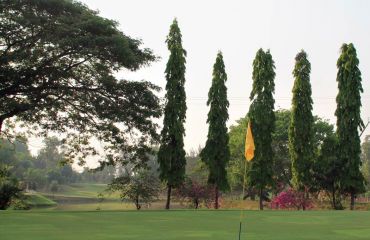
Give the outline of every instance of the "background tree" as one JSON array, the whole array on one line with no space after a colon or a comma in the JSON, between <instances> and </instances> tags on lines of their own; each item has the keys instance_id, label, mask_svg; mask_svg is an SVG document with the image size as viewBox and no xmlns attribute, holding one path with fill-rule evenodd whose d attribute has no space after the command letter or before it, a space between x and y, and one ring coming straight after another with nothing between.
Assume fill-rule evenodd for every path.
<instances>
[{"instance_id":1,"label":"background tree","mask_svg":"<svg viewBox=\"0 0 370 240\"><path fill-rule=\"evenodd\" d=\"M229 117L228 112L229 103L227 99L227 89L225 84L227 80L227 75L225 71L225 66L223 61L223 57L220 51L217 56L216 61L213 67L213 75L212 84L208 94L208 99L207 104L210 108L208 115L207 122L209 126L206 144L200 155L202 160L207 166L209 170L208 183L214 185L215 189L215 209L219 209L219 203L218 199L220 190L224 191L229 188L226 169L230 156L230 152L228 144L229 138L226 123Z\"/></svg>"},{"instance_id":2,"label":"background tree","mask_svg":"<svg viewBox=\"0 0 370 240\"><path fill-rule=\"evenodd\" d=\"M278 109L280 110L275 111L275 130L272 136L272 146L274 154L274 158L273 169L275 186L274 187L274 193L276 194L281 191L284 187L290 186L291 176L291 161L289 153L289 134L288 134L290 122L291 115L291 111L283 109Z\"/></svg>"},{"instance_id":3,"label":"background tree","mask_svg":"<svg viewBox=\"0 0 370 240\"><path fill-rule=\"evenodd\" d=\"M339 149L338 156L342 165L342 169L346 171L342 175L342 184L345 189L350 195L351 199L350 207L352 211L354 208L356 194L360 193L365 191L364 182L364 178L360 170L361 162L360 156L361 152L360 138L359 137L358 129L364 127L360 114L361 100L360 94L363 92L361 81L361 73L358 67L359 63L354 45L351 43L349 44L343 44L341 48L341 54L337 62L338 71L337 76L338 87L339 91L336 99L337 103L337 108L335 114L337 117L337 122L338 148Z\"/></svg>"},{"instance_id":4,"label":"background tree","mask_svg":"<svg viewBox=\"0 0 370 240\"><path fill-rule=\"evenodd\" d=\"M241 190L243 186L244 166L245 159L244 155L245 147L245 138L247 130L247 125L248 121L247 117L243 117L236 121L236 125L231 125L228 135L229 135L229 142L230 158L227 171L228 175L228 180L231 190ZM249 169L250 164L247 164L247 172Z\"/></svg>"},{"instance_id":5,"label":"background tree","mask_svg":"<svg viewBox=\"0 0 370 240\"><path fill-rule=\"evenodd\" d=\"M51 192L52 192L54 198L55 193L58 192L59 188L59 185L57 181L53 180L50 184L50 185L49 187Z\"/></svg>"},{"instance_id":6,"label":"background tree","mask_svg":"<svg viewBox=\"0 0 370 240\"><path fill-rule=\"evenodd\" d=\"M276 183L274 191L275 194L279 192L283 189L291 186L291 161L289 153L289 149L288 130L290 125L291 115L291 111L284 109L275 110L275 130L272 136L272 146L274 154L273 177L275 183ZM243 178L243 169L242 167L245 160L244 154L246 127L247 129L247 116L236 121L238 123L231 126L229 133L230 159L228 167L228 178L232 189L241 189ZM313 132L314 131L313 143L316 155L319 153L319 150L322 146L323 142L328 136L332 136L334 133L334 126L327 121L322 119L318 116L314 116ZM248 181L247 183L248 187L251 187ZM248 169L251 166L247 166Z\"/></svg>"},{"instance_id":7,"label":"background tree","mask_svg":"<svg viewBox=\"0 0 370 240\"><path fill-rule=\"evenodd\" d=\"M149 203L158 197L159 192L160 188L160 184L158 178L156 177L148 171L144 170L141 170L137 172L133 172L127 171L124 175L114 179L108 186L109 191L120 191L120 196L122 200L127 199L131 200L135 205L137 210L140 210L142 206L142 203Z\"/></svg>"},{"instance_id":8,"label":"background tree","mask_svg":"<svg viewBox=\"0 0 370 240\"><path fill-rule=\"evenodd\" d=\"M117 80L113 74L120 69L136 70L157 59L150 50L141 48L142 42L126 35L119 30L117 22L100 17L97 12L76 1L62 0L14 0L5 0L0 2L0 125L0 133L4 132L2 128L4 121L13 117L29 126L38 127L36 132L46 136L47 131L56 131L61 133L69 148L68 156L70 160L77 159L83 161L88 154L94 155L98 153L89 143L92 136L103 142L106 147L105 152L111 164L122 159L134 161L145 160L150 142L157 139L156 126L152 119L160 116L159 98L154 94L160 88L148 82L139 82L124 80Z\"/></svg>"},{"instance_id":9,"label":"background tree","mask_svg":"<svg viewBox=\"0 0 370 240\"><path fill-rule=\"evenodd\" d=\"M295 58L296 63L293 72L295 79L292 92L293 94L292 102L291 119L289 130L289 149L292 161L292 181L296 190L305 192L308 199L308 189L310 188L312 181L311 171L315 152L314 153L313 136L314 136L313 127L314 121L312 113L312 106L313 102L311 97L312 93L310 79L311 65L307 58L307 54L302 50Z\"/></svg>"},{"instance_id":10,"label":"background tree","mask_svg":"<svg viewBox=\"0 0 370 240\"><path fill-rule=\"evenodd\" d=\"M202 185L207 185L208 179L209 171L205 163L201 160L200 155L202 148L199 146L197 150L192 150L187 154L186 159L186 176L192 180Z\"/></svg>"},{"instance_id":11,"label":"background tree","mask_svg":"<svg viewBox=\"0 0 370 240\"><path fill-rule=\"evenodd\" d=\"M370 181L370 135L367 135L364 140L361 147L362 151L361 151L362 169L361 169L367 183L367 187L369 190L370 184L369 185Z\"/></svg>"},{"instance_id":12,"label":"background tree","mask_svg":"<svg viewBox=\"0 0 370 240\"><path fill-rule=\"evenodd\" d=\"M161 132L161 142L158 154L158 161L160 165L160 179L167 182L167 199L165 208L169 209L170 207L171 191L173 187L177 187L183 182L185 174L185 167L186 163L184 145L184 137L185 133L184 124L186 116L186 97L184 85L185 83L185 73L186 69L185 65L186 61L186 52L182 46L182 36L176 19L175 19L170 27L170 31L166 41L168 49L170 53L165 72L167 81L166 88L166 103L164 111L164 117L163 128Z\"/></svg>"},{"instance_id":13,"label":"background tree","mask_svg":"<svg viewBox=\"0 0 370 240\"><path fill-rule=\"evenodd\" d=\"M266 187L273 185L273 160L272 137L275 125L274 102L273 94L275 89L274 79L275 75L274 68L275 70L274 62L269 51L265 52L261 49L259 49L253 62L253 85L250 99L252 102L249 109L248 118L250 119L256 148L254 158L251 162L251 166L248 173L248 179L251 185L258 189L260 198L260 209L263 210L263 193Z\"/></svg>"},{"instance_id":14,"label":"background tree","mask_svg":"<svg viewBox=\"0 0 370 240\"><path fill-rule=\"evenodd\" d=\"M326 191L328 195L331 200L331 204L333 209L340 210L344 208L341 203L341 199L343 192L341 186L341 177L342 179L341 171L342 171L338 156L338 139L334 133L325 139L321 147L319 155L313 167L313 172L314 182L318 189Z\"/></svg>"}]
</instances>

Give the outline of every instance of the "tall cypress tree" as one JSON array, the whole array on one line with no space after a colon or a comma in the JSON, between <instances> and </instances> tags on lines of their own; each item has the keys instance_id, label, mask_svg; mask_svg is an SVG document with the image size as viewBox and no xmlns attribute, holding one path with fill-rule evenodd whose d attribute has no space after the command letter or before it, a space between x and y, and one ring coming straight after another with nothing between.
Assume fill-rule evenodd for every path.
<instances>
[{"instance_id":1,"label":"tall cypress tree","mask_svg":"<svg viewBox=\"0 0 370 240\"><path fill-rule=\"evenodd\" d=\"M313 105L310 79L311 65L307 58L307 55L303 50L296 55L295 61L296 61L293 73L295 79L292 92L293 94L292 102L291 119L289 130L289 147L292 165L292 180L295 188L300 191L304 190L308 194L307 190L309 189L312 177L311 174L311 170L313 162L314 152L313 140L314 136L313 128L314 120L312 113Z\"/></svg>"},{"instance_id":2,"label":"tall cypress tree","mask_svg":"<svg viewBox=\"0 0 370 240\"><path fill-rule=\"evenodd\" d=\"M177 187L183 182L185 173L185 167L186 163L184 145L184 137L185 133L184 124L186 116L186 96L184 87L185 81L185 73L186 69L185 65L186 61L186 52L182 46L182 36L176 18L171 25L169 34L166 41L170 54L165 71L167 83L166 86L166 103L164 111L164 119L163 128L161 132L161 143L158 154L158 160L160 167L160 177L162 181L166 181L168 190L167 195L166 209L170 208L171 191L173 187Z\"/></svg>"},{"instance_id":3,"label":"tall cypress tree","mask_svg":"<svg viewBox=\"0 0 370 240\"><path fill-rule=\"evenodd\" d=\"M359 63L354 45L351 43L349 44L343 44L341 48L341 54L337 62L338 71L337 76L338 87L339 91L336 99L337 103L337 108L335 114L337 117L337 131L339 148L338 157L344 171L342 175L342 185L347 192L351 195L351 202L350 207L352 211L354 208L355 195L364 191L365 191L364 182L364 178L360 170L361 162L360 156L361 152L360 138L358 130L364 126L360 116L361 100L360 94L363 92L362 84L361 73L358 67Z\"/></svg>"},{"instance_id":4,"label":"tall cypress tree","mask_svg":"<svg viewBox=\"0 0 370 240\"><path fill-rule=\"evenodd\" d=\"M207 123L209 124L208 137L206 144L200 155L202 160L209 168L209 172L208 183L215 185L215 208L218 209L218 202L219 190L223 191L228 189L229 185L227 179L226 166L229 160L230 156L228 141L229 141L228 130L226 126L226 123L229 117L228 112L229 103L227 99L227 88L225 84L227 80L227 76L225 70L222 53L220 51L217 56L216 61L213 67L213 74L212 85L209 91L207 105L211 107L208 114Z\"/></svg>"},{"instance_id":5,"label":"tall cypress tree","mask_svg":"<svg viewBox=\"0 0 370 240\"><path fill-rule=\"evenodd\" d=\"M274 79L275 77L275 68L273 60L269 50L265 52L261 49L259 49L253 62L253 86L250 98L252 102L250 106L248 116L251 122L255 145L255 155L252 161L248 175L249 181L251 185L258 189L260 201L260 209L263 210L263 194L267 187L273 185L273 158L272 139L272 135L275 126L274 103L275 102L273 96L275 89Z\"/></svg>"}]
</instances>

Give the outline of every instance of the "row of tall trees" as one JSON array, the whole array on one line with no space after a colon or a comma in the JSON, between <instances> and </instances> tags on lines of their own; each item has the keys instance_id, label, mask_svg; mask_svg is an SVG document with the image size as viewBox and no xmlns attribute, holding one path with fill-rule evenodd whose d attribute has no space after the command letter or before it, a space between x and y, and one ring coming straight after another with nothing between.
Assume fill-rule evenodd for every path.
<instances>
[{"instance_id":1,"label":"row of tall trees","mask_svg":"<svg viewBox=\"0 0 370 240\"><path fill-rule=\"evenodd\" d=\"M341 54L337 62L338 71L337 76L338 88L336 116L337 116L337 126L336 135L327 137L322 146L319 161L325 162L329 162L324 170L332 169L326 175L332 178L332 199L334 208L341 208L340 201L335 199L338 190L340 194L349 194L351 199L350 210L354 210L354 203L356 194L361 193L365 191L364 178L360 170L361 164L360 156L361 150L359 132L364 126L360 115L362 86L361 81L361 73L358 67L359 62L353 43L349 44L343 44L341 48ZM296 58L296 64L293 72L295 79L293 91L292 110L292 119L289 131L290 149L292 160L293 182L297 190L306 191L312 186L312 180L314 177L312 174L315 152L313 144L313 127L312 104L310 78L310 64L305 53L301 51Z\"/></svg>"},{"instance_id":2,"label":"row of tall trees","mask_svg":"<svg viewBox=\"0 0 370 240\"><path fill-rule=\"evenodd\" d=\"M361 83L361 73L358 67L359 62L353 44L343 44L337 64L338 69L337 80L338 84L337 109L335 113L337 117L337 128L334 134L333 128L313 116L312 112L313 104L310 77L311 66L306 54L303 50L297 54L293 75L295 79L293 89L292 107L289 113L289 126L284 130L279 122L279 129L275 129L275 116L283 117L283 112L274 112L274 63L269 51L265 52L261 49L257 52L253 65L253 86L250 99L252 101L246 121L251 121L256 147L254 159L248 167L249 186L257 190L260 197L260 209L264 209L262 202L265 188L276 189L276 184L281 184L280 180L288 175L283 172L290 172L289 183L295 190L303 193L306 199L310 197L308 193L327 189L331 194L333 208L342 209L341 198L348 194L351 199L350 209L354 209L354 203L356 195L365 191L365 181L361 171L361 149L359 133L364 127L360 114L361 101L360 94L363 90ZM282 159L281 154L285 155L289 150L290 171L278 164ZM288 141L276 142L285 131L287 130ZM235 133L235 129L231 128L231 133ZM230 147L235 144L233 138ZM232 166L230 170L236 170ZM233 165L240 167L240 164Z\"/></svg>"},{"instance_id":3,"label":"row of tall trees","mask_svg":"<svg viewBox=\"0 0 370 240\"><path fill-rule=\"evenodd\" d=\"M289 123L285 129L278 130L287 133L287 144L280 145L275 143L276 125L274 108L275 72L275 66L270 52L259 49L253 62L253 85L250 97L251 103L248 114L248 121L251 121L256 145L255 156L248 168L247 174L249 185L255 189L260 197L260 209L263 209L263 197L268 189L275 185L277 179L286 178L295 190L303 193L305 198L309 199L309 192L320 190L317 186L326 186L330 182L334 208L341 208L339 195L350 194L351 198L351 209L353 209L356 194L364 191L364 179L360 170L360 147L359 130L363 125L360 116L361 98L361 74L358 68L358 61L353 44L344 44L341 49L341 55L337 63L338 71L337 79L339 91L337 99L337 129L335 134L332 127L312 114L313 106L312 93L310 79L311 65L306 54L303 50L297 54L293 75L295 79L293 88L292 109L288 113ZM184 127L186 108L186 99L184 87L185 79L186 51L182 48L181 35L177 20L173 20L167 42L170 55L166 70L166 104L164 114L164 125L161 135L161 144L158 154L158 158L160 165L160 176L162 180L167 182L168 187L166 209L170 207L171 188L180 186L184 179L186 162L183 147ZM218 202L219 190L224 191L229 189L227 174L227 169L232 169L228 163L230 159L229 138L226 123L228 119L228 110L227 89L225 85L227 79L222 54L219 51L213 69L212 85L209 92L207 104L210 108L207 120L209 128L205 147L201 150L200 157L207 167L208 171L208 183L214 186L215 192L215 208L218 208ZM284 165L281 156L275 156L279 151L289 156L288 163L288 171ZM276 168L280 168L280 176L276 176ZM281 160L282 165L274 164ZM332 179L323 179L324 175Z\"/></svg>"}]
</instances>

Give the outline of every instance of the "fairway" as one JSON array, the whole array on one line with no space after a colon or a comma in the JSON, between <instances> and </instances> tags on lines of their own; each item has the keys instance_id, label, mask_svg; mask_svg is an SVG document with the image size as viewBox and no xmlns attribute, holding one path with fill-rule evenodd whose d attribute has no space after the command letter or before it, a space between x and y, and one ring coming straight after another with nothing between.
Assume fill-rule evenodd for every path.
<instances>
[{"instance_id":1,"label":"fairway","mask_svg":"<svg viewBox=\"0 0 370 240\"><path fill-rule=\"evenodd\" d=\"M18 212L0 212L0 240L25 239L29 240L56 239L100 240L115 239L155 239L159 240L172 239L184 240L189 239L201 239L224 240L237 239L237 235L239 223L239 211L200 211L183 210L179 211L131 211L111 212L107 211L95 212L48 212L44 211ZM370 212L328 211L309 211L305 212L289 211L246 211L243 227L242 239L265 240L300 240L306 239L345 240L370 239Z\"/></svg>"}]
</instances>

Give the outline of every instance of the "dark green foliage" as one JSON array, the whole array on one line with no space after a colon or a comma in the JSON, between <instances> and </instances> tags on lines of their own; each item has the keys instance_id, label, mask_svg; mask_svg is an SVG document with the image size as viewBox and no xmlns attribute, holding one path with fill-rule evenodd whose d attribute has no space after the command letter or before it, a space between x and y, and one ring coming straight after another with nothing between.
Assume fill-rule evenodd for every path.
<instances>
[{"instance_id":1,"label":"dark green foliage","mask_svg":"<svg viewBox=\"0 0 370 240\"><path fill-rule=\"evenodd\" d=\"M137 82L125 80L117 80L114 75L120 69L136 70L155 60L151 50L141 48L142 42L125 35L118 28L117 22L100 17L98 13L75 1L65 0L2 0L0 4L0 128L5 120L14 117L29 125L35 125L44 135L49 130L67 133L65 141L70 148L68 158L83 160L88 155L95 155L97 150L90 146L89 139L93 136L106 144L105 153L110 164L121 161L124 155L126 161L136 161L144 159L149 149L148 144L157 138L156 126L151 120L160 116L159 98L153 93L160 89L149 82Z\"/></svg>"},{"instance_id":2,"label":"dark green foliage","mask_svg":"<svg viewBox=\"0 0 370 240\"><path fill-rule=\"evenodd\" d=\"M338 149L338 140L334 133L326 137L321 146L320 153L313 166L313 176L316 190L325 190L330 197L333 209L343 209L341 202L342 191L341 184L341 171L342 171L338 156L337 157Z\"/></svg>"},{"instance_id":3,"label":"dark green foliage","mask_svg":"<svg viewBox=\"0 0 370 240\"><path fill-rule=\"evenodd\" d=\"M251 166L249 170L248 175L250 185L255 187L259 191L259 195L261 196L266 187L273 186L273 159L272 136L275 126L274 103L275 102L273 96L275 88L274 80L275 76L274 68L275 69L273 60L269 50L265 52L261 49L259 49L253 62L253 86L250 98L252 102L249 109L248 117L251 122L255 145L255 157L251 162ZM263 209L262 199L260 196L260 209Z\"/></svg>"},{"instance_id":4,"label":"dark green foliage","mask_svg":"<svg viewBox=\"0 0 370 240\"><path fill-rule=\"evenodd\" d=\"M12 200L13 200L20 197L20 192L23 191L19 188L18 183L18 182L10 173L9 168L4 165L0 164L0 210L4 210L7 209L10 205Z\"/></svg>"},{"instance_id":5,"label":"dark green foliage","mask_svg":"<svg viewBox=\"0 0 370 240\"><path fill-rule=\"evenodd\" d=\"M230 155L228 130L226 126L226 123L229 117L228 112L229 103L227 99L227 89L226 87L227 75L225 71L225 66L223 61L223 57L220 51L217 56L216 61L213 67L213 75L212 84L208 94L208 99L207 104L210 108L208 115L207 122L209 126L206 144L200 155L202 160L207 166L209 170L208 183L215 186L215 191L216 201L215 199L216 208L218 208L218 190L224 191L229 188L227 177L226 167L229 161Z\"/></svg>"},{"instance_id":6,"label":"dark green foliage","mask_svg":"<svg viewBox=\"0 0 370 240\"><path fill-rule=\"evenodd\" d=\"M344 171L342 175L342 185L347 192L351 194L351 209L353 209L355 195L365 191L364 182L364 178L360 170L361 162L360 156L361 152L360 138L359 137L358 129L363 127L363 123L360 116L361 100L360 94L363 92L361 81L361 73L358 67L359 63L355 49L352 43L348 44L343 44L341 48L341 54L337 62L338 71L337 76L338 87L339 91L336 99L337 103L337 108L335 114L337 117L337 131L339 148L338 155Z\"/></svg>"},{"instance_id":7,"label":"dark green foliage","mask_svg":"<svg viewBox=\"0 0 370 240\"><path fill-rule=\"evenodd\" d=\"M131 200L135 205L138 211L142 208L142 203L149 203L159 196L160 184L158 178L148 171L141 170L138 172L133 172L127 171L124 175L114 179L109 185L108 189L111 191L120 191L120 196L122 200L127 199Z\"/></svg>"},{"instance_id":8,"label":"dark green foliage","mask_svg":"<svg viewBox=\"0 0 370 240\"><path fill-rule=\"evenodd\" d=\"M291 111L283 109L278 109L280 110L275 111L275 130L272 136L273 141L272 142L272 146L274 153L274 160L273 169L275 186L274 192L277 193L281 191L285 187L290 185L291 175L291 162L289 154L289 146L288 133L290 122Z\"/></svg>"},{"instance_id":9,"label":"dark green foliage","mask_svg":"<svg viewBox=\"0 0 370 240\"><path fill-rule=\"evenodd\" d=\"M291 119L289 130L289 147L292 163L292 182L294 187L298 190L302 190L310 188L312 178L311 173L312 165L314 157L314 150L313 139L314 135L313 128L314 121L312 113L313 103L311 95L312 95L310 80L311 65L307 58L307 54L302 50L295 58L296 62L293 72L295 79L292 94L293 92Z\"/></svg>"},{"instance_id":10,"label":"dark green foliage","mask_svg":"<svg viewBox=\"0 0 370 240\"><path fill-rule=\"evenodd\" d=\"M186 163L184 145L184 137L185 133L184 124L186 116L186 97L184 85L185 83L185 73L186 69L185 65L186 61L186 52L182 46L182 36L176 18L171 25L169 34L166 41L170 54L165 71L167 83L166 86L166 103L164 111L164 117L163 128L161 132L161 142L158 154L158 161L160 165L160 179L167 182L168 188L168 195L166 208L169 208L171 188L178 186L183 182L185 174L185 167Z\"/></svg>"}]
</instances>

